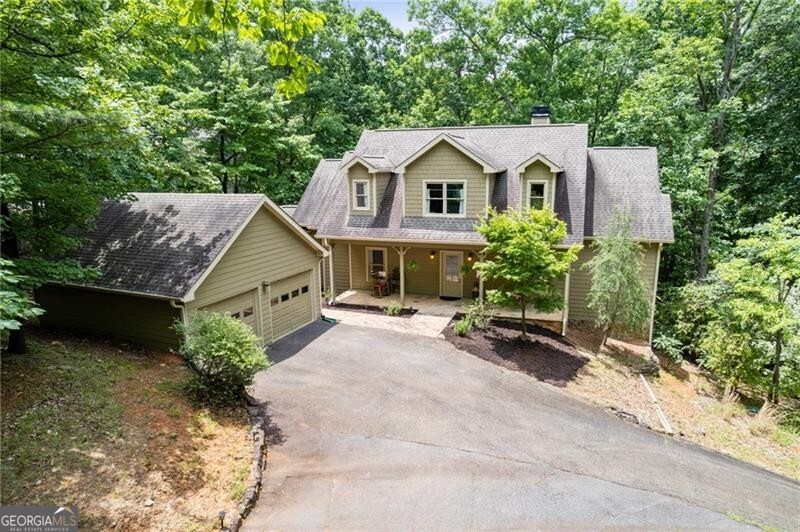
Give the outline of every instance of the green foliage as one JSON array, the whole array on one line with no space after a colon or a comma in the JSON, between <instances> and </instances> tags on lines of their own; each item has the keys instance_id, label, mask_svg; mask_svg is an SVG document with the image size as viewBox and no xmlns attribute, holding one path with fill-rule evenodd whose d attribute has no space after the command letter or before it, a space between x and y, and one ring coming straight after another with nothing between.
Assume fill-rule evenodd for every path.
<instances>
[{"instance_id":1,"label":"green foliage","mask_svg":"<svg viewBox=\"0 0 800 532\"><path fill-rule=\"evenodd\" d=\"M17 330L26 321L43 314L43 310L36 305L25 288L25 278L14 274L11 261L0 258L0 335L9 330Z\"/></svg>"},{"instance_id":2,"label":"green foliage","mask_svg":"<svg viewBox=\"0 0 800 532\"><path fill-rule=\"evenodd\" d=\"M482 274L485 280L494 283L498 288L487 291L490 301L498 305L519 308L522 312L521 326L523 339L528 337L525 328L525 308L530 305L543 312L552 312L563 307L563 297L554 286L554 282L565 275L576 258L581 246L573 245L565 250L556 250L555 246L561 245L566 236L566 225L550 209L532 210L522 213L511 210L502 214L490 209L476 228L488 243L484 250L487 258L474 264L474 269Z\"/></svg>"},{"instance_id":3,"label":"green foliage","mask_svg":"<svg viewBox=\"0 0 800 532\"><path fill-rule=\"evenodd\" d=\"M407 266L407 270L410 272L417 272L419 268L419 266L418 262L414 259L413 259L408 262Z\"/></svg>"},{"instance_id":4,"label":"green foliage","mask_svg":"<svg viewBox=\"0 0 800 532\"><path fill-rule=\"evenodd\" d=\"M389 316L397 316L401 315L402 307L399 302L394 301L388 304L384 309L384 313Z\"/></svg>"},{"instance_id":5,"label":"green foliage","mask_svg":"<svg viewBox=\"0 0 800 532\"><path fill-rule=\"evenodd\" d=\"M592 243L592 248L595 254L583 267L591 272L591 285L586 305L597 313L596 323L603 331L603 345L612 327L621 326L640 333L645 330L650 318L651 307L642 273L644 252L640 244L631 238L631 216L621 211L617 211L609 223L605 235Z\"/></svg>"},{"instance_id":6,"label":"green foliage","mask_svg":"<svg viewBox=\"0 0 800 532\"><path fill-rule=\"evenodd\" d=\"M677 339L673 337L663 335L659 335L653 339L653 346L657 351L670 358L673 362L680 363L683 359L683 344Z\"/></svg>"},{"instance_id":7,"label":"green foliage","mask_svg":"<svg viewBox=\"0 0 800 532\"><path fill-rule=\"evenodd\" d=\"M800 353L797 349L797 338L800 333L800 307L798 303L798 285L800 281L800 217L777 215L768 222L747 230L748 237L737 241L732 258L718 264L715 273L715 282L719 287L719 296L713 307L711 318L703 329L699 344L703 363L730 386L747 385L756 390L767 393L770 400L774 402L787 390L781 386L781 370L784 366L791 382L795 382Z\"/></svg>"},{"instance_id":8,"label":"green foliage","mask_svg":"<svg viewBox=\"0 0 800 532\"><path fill-rule=\"evenodd\" d=\"M323 27L325 20L323 13L298 6L289 6L285 0L247 0L236 2L225 0L172 0L178 11L180 25L204 26L224 40L229 32L242 39L257 42L265 46L266 56L271 66L284 68L288 73L276 81L276 89L286 97L293 97L306 91L309 76L320 71L319 66L312 58L299 52L297 46L301 40L311 37ZM187 38L186 46L191 52L206 48L207 39L196 33Z\"/></svg>"},{"instance_id":9,"label":"green foliage","mask_svg":"<svg viewBox=\"0 0 800 532\"><path fill-rule=\"evenodd\" d=\"M475 300L466 307L465 314L465 319L469 321L474 329L482 331L487 329L490 323L494 313L494 308L487 300L479 298Z\"/></svg>"},{"instance_id":10,"label":"green foliage","mask_svg":"<svg viewBox=\"0 0 800 532\"><path fill-rule=\"evenodd\" d=\"M255 373L268 367L269 363L260 339L248 325L230 315L203 311L198 311L191 314L188 326L176 321L176 328L182 335L181 353L194 372L195 377L192 389L200 400L215 403L233 402L242 398L246 386L251 383Z\"/></svg>"},{"instance_id":11,"label":"green foliage","mask_svg":"<svg viewBox=\"0 0 800 532\"><path fill-rule=\"evenodd\" d=\"M457 336L465 336L471 332L473 328L473 323L467 317L463 317L457 321L453 325L453 330Z\"/></svg>"}]
</instances>

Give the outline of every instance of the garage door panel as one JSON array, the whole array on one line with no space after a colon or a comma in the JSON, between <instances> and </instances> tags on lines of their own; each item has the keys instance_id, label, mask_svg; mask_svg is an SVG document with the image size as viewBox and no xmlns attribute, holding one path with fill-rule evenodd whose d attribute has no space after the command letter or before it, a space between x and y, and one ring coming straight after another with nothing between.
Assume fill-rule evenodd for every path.
<instances>
[{"instance_id":1,"label":"garage door panel","mask_svg":"<svg viewBox=\"0 0 800 532\"><path fill-rule=\"evenodd\" d=\"M281 337L313 320L312 308L312 287L311 280L312 270L274 282L270 287L271 299L269 303L272 322L272 332L274 339Z\"/></svg>"},{"instance_id":2,"label":"garage door panel","mask_svg":"<svg viewBox=\"0 0 800 532\"><path fill-rule=\"evenodd\" d=\"M255 296L256 292L253 290L223 300L206 306L201 309L206 311L222 313L228 313L244 322L248 325L258 334L257 317Z\"/></svg>"}]
</instances>

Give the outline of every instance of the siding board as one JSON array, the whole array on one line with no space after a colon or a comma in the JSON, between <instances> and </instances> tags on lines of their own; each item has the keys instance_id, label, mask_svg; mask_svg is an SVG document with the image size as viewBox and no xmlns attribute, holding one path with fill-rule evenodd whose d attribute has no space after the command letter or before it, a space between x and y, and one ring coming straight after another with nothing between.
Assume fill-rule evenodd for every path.
<instances>
[{"instance_id":1,"label":"siding board","mask_svg":"<svg viewBox=\"0 0 800 532\"><path fill-rule=\"evenodd\" d=\"M37 301L46 311L41 320L44 325L118 337L140 344L161 349L177 348L179 343L178 335L172 328L176 319L180 318L179 310L171 307L168 301L72 287L52 286L41 287L36 294Z\"/></svg>"},{"instance_id":2,"label":"siding board","mask_svg":"<svg viewBox=\"0 0 800 532\"><path fill-rule=\"evenodd\" d=\"M423 182L431 180L465 180L466 208L466 217L474 217L482 215L486 207L486 177L482 167L452 146L445 142L441 142L412 163L406 170L404 179L405 187L405 216L423 216L424 211L423 200Z\"/></svg>"}]
</instances>

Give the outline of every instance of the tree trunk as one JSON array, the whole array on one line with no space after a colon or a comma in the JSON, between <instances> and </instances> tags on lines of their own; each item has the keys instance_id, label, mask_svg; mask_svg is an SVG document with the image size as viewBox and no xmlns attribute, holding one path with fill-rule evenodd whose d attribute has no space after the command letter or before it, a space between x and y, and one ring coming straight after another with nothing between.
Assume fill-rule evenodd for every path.
<instances>
[{"instance_id":1,"label":"tree trunk","mask_svg":"<svg viewBox=\"0 0 800 532\"><path fill-rule=\"evenodd\" d=\"M708 260L710 249L710 236L717 188L719 175L719 155L722 149L724 138L724 119L721 114L715 121L714 126L714 140L713 149L717 155L717 159L709 170L708 176L706 197L707 195L707 200L703 214L703 222L698 262L697 267L697 278L701 280L706 279L708 272Z\"/></svg>"},{"instance_id":2,"label":"tree trunk","mask_svg":"<svg viewBox=\"0 0 800 532\"><path fill-rule=\"evenodd\" d=\"M526 301L524 297L521 297L521 337L524 342L528 340L526 328Z\"/></svg>"},{"instance_id":3,"label":"tree trunk","mask_svg":"<svg viewBox=\"0 0 800 532\"><path fill-rule=\"evenodd\" d=\"M772 380L769 401L774 404L778 404L779 400L780 382L780 373L782 349L782 332L779 331L776 335L775 340L774 365L773 369Z\"/></svg>"},{"instance_id":4,"label":"tree trunk","mask_svg":"<svg viewBox=\"0 0 800 532\"><path fill-rule=\"evenodd\" d=\"M10 217L10 209L8 203L2 202L0 205L0 216L3 221L3 225L4 229L0 249L3 257L11 260L19 258L19 248L17 239L12 229ZM21 354L27 351L24 331L22 328L9 331L8 345L6 351L10 353Z\"/></svg>"}]
</instances>

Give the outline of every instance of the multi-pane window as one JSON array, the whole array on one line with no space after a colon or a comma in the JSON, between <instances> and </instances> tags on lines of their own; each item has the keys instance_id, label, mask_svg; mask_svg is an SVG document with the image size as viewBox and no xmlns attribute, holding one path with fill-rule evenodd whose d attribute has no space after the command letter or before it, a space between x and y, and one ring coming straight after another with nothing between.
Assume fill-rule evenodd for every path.
<instances>
[{"instance_id":1,"label":"multi-pane window","mask_svg":"<svg viewBox=\"0 0 800 532\"><path fill-rule=\"evenodd\" d=\"M532 209L543 209L546 204L546 197L547 185L543 182L529 182L529 207Z\"/></svg>"},{"instance_id":2,"label":"multi-pane window","mask_svg":"<svg viewBox=\"0 0 800 532\"><path fill-rule=\"evenodd\" d=\"M464 183L442 183L428 182L425 186L425 194L426 214L440 215L461 216L465 213Z\"/></svg>"},{"instance_id":3,"label":"multi-pane window","mask_svg":"<svg viewBox=\"0 0 800 532\"><path fill-rule=\"evenodd\" d=\"M367 248L367 276L368 280L372 280L372 278L380 272L386 272L386 250L383 248Z\"/></svg>"},{"instance_id":4,"label":"multi-pane window","mask_svg":"<svg viewBox=\"0 0 800 532\"><path fill-rule=\"evenodd\" d=\"M354 209L359 210L367 210L370 208L369 197L369 181L365 180L355 180L353 183L353 194L354 198L353 203Z\"/></svg>"}]
</instances>

